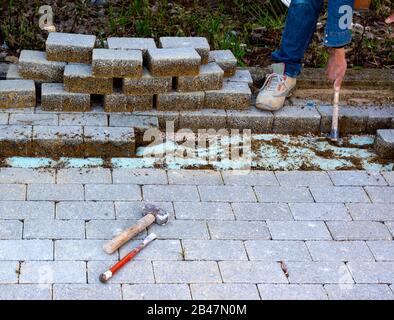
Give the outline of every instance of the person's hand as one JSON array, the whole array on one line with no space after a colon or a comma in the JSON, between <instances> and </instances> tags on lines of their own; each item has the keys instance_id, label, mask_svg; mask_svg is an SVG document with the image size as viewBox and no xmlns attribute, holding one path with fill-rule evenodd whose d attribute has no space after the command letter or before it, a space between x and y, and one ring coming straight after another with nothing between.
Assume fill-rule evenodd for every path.
<instances>
[{"instance_id":1,"label":"person's hand","mask_svg":"<svg viewBox=\"0 0 394 320\"><path fill-rule=\"evenodd\" d=\"M389 16L385 21L387 24L390 24L394 22L394 14L393 14ZM392 38L394 38L394 33L393 33L389 36Z\"/></svg>"},{"instance_id":2,"label":"person's hand","mask_svg":"<svg viewBox=\"0 0 394 320\"><path fill-rule=\"evenodd\" d=\"M347 64L345 56L345 48L330 48L330 55L327 66L326 73L327 77L330 81L334 81L334 86L335 90L339 90L347 69Z\"/></svg>"}]
</instances>

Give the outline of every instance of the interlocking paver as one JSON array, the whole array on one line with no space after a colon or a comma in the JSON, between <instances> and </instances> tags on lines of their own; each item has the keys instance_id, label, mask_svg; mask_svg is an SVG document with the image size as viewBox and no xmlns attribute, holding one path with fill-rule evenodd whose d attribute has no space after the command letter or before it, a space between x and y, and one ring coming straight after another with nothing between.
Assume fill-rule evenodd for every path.
<instances>
[{"instance_id":1,"label":"interlocking paver","mask_svg":"<svg viewBox=\"0 0 394 320\"><path fill-rule=\"evenodd\" d=\"M256 202L256 197L251 186L231 186L225 185L227 186L198 186L202 201L213 202Z\"/></svg>"},{"instance_id":2,"label":"interlocking paver","mask_svg":"<svg viewBox=\"0 0 394 320\"><path fill-rule=\"evenodd\" d=\"M362 241L307 241L306 243L314 261L373 261L374 259L367 245Z\"/></svg>"},{"instance_id":3,"label":"interlocking paver","mask_svg":"<svg viewBox=\"0 0 394 320\"><path fill-rule=\"evenodd\" d=\"M259 202L302 202L313 202L313 199L307 187L292 187L260 186L254 187Z\"/></svg>"},{"instance_id":4,"label":"interlocking paver","mask_svg":"<svg viewBox=\"0 0 394 320\"><path fill-rule=\"evenodd\" d=\"M330 299L335 300L390 300L394 299L393 293L387 285L383 284L372 285L370 284L355 284L345 285L347 284L335 285L328 284L324 286L324 287Z\"/></svg>"},{"instance_id":5,"label":"interlocking paver","mask_svg":"<svg viewBox=\"0 0 394 320\"><path fill-rule=\"evenodd\" d=\"M259 294L256 286L252 284L191 284L190 288L194 299L199 300L260 300Z\"/></svg>"},{"instance_id":6,"label":"interlocking paver","mask_svg":"<svg viewBox=\"0 0 394 320\"><path fill-rule=\"evenodd\" d=\"M53 299L56 300L118 300L122 298L121 290L121 286L118 284L108 284L104 286L101 284L55 284L53 287Z\"/></svg>"},{"instance_id":7,"label":"interlocking paver","mask_svg":"<svg viewBox=\"0 0 394 320\"><path fill-rule=\"evenodd\" d=\"M9 114L5 113L1 114L0 115L0 125L4 125L8 124L9 116Z\"/></svg>"},{"instance_id":8,"label":"interlocking paver","mask_svg":"<svg viewBox=\"0 0 394 320\"><path fill-rule=\"evenodd\" d=\"M56 201L79 200L84 200L84 190L82 185L74 184L75 185L66 184L62 185L48 184L29 184L27 190L27 200L41 200Z\"/></svg>"},{"instance_id":9,"label":"interlocking paver","mask_svg":"<svg viewBox=\"0 0 394 320\"><path fill-rule=\"evenodd\" d=\"M50 240L2 240L0 243L0 259L5 261L10 260L24 261L31 260L53 260L53 242Z\"/></svg>"},{"instance_id":10,"label":"interlocking paver","mask_svg":"<svg viewBox=\"0 0 394 320\"><path fill-rule=\"evenodd\" d=\"M118 169L114 168L112 173L113 177L113 183L118 184L139 184L143 185L152 184L167 184L167 179L166 172L162 170L152 169Z\"/></svg>"},{"instance_id":11,"label":"interlocking paver","mask_svg":"<svg viewBox=\"0 0 394 320\"><path fill-rule=\"evenodd\" d=\"M238 240L246 240L250 239L254 240L257 239L266 240L270 239L270 234L267 227L266 223L262 221L209 221L208 225L212 240L213 239L218 239L229 240L233 239Z\"/></svg>"},{"instance_id":12,"label":"interlocking paver","mask_svg":"<svg viewBox=\"0 0 394 320\"><path fill-rule=\"evenodd\" d=\"M173 206L171 202L154 202L136 201L131 202L115 202L115 210L117 219L124 219L139 220L143 215L142 211L144 206L149 203L149 204L154 205L166 211L169 215L170 219L174 219L174 210Z\"/></svg>"},{"instance_id":13,"label":"interlocking paver","mask_svg":"<svg viewBox=\"0 0 394 320\"><path fill-rule=\"evenodd\" d=\"M304 284L259 284L258 287L262 300L326 300L328 299L327 295L324 290L322 285Z\"/></svg>"},{"instance_id":14,"label":"interlocking paver","mask_svg":"<svg viewBox=\"0 0 394 320\"><path fill-rule=\"evenodd\" d=\"M63 113L59 114L59 125L62 126L94 126L98 127L103 126L107 126L108 124L108 116L104 114L74 113Z\"/></svg>"},{"instance_id":15,"label":"interlocking paver","mask_svg":"<svg viewBox=\"0 0 394 320\"><path fill-rule=\"evenodd\" d=\"M86 184L85 187L85 192L86 200L107 201L130 201L141 200L141 188L137 185L119 184L115 185L103 184Z\"/></svg>"},{"instance_id":16,"label":"interlocking paver","mask_svg":"<svg viewBox=\"0 0 394 320\"><path fill-rule=\"evenodd\" d=\"M183 240L183 245L185 256L185 260L213 260L217 261L222 260L248 260L244 246L242 241L228 240Z\"/></svg>"},{"instance_id":17,"label":"interlocking paver","mask_svg":"<svg viewBox=\"0 0 394 320\"><path fill-rule=\"evenodd\" d=\"M381 173L390 186L394 186L394 172L392 171L386 171Z\"/></svg>"},{"instance_id":18,"label":"interlocking paver","mask_svg":"<svg viewBox=\"0 0 394 320\"><path fill-rule=\"evenodd\" d=\"M0 220L0 241L6 239L22 239L22 234L23 222L15 220Z\"/></svg>"},{"instance_id":19,"label":"interlocking paver","mask_svg":"<svg viewBox=\"0 0 394 320\"><path fill-rule=\"evenodd\" d=\"M18 278L19 262L13 261L0 261L0 284L3 283L16 283L18 282Z\"/></svg>"},{"instance_id":20,"label":"interlocking paver","mask_svg":"<svg viewBox=\"0 0 394 320\"><path fill-rule=\"evenodd\" d=\"M21 184L0 184L0 201L9 200L25 200L26 196L26 186Z\"/></svg>"},{"instance_id":21,"label":"interlocking paver","mask_svg":"<svg viewBox=\"0 0 394 320\"><path fill-rule=\"evenodd\" d=\"M394 261L394 241L368 241L367 244L374 256L377 261Z\"/></svg>"},{"instance_id":22,"label":"interlocking paver","mask_svg":"<svg viewBox=\"0 0 394 320\"><path fill-rule=\"evenodd\" d=\"M317 221L320 220L324 221L335 220L352 220L344 204L334 203L289 203L290 208L295 220L313 220Z\"/></svg>"},{"instance_id":23,"label":"interlocking paver","mask_svg":"<svg viewBox=\"0 0 394 320\"><path fill-rule=\"evenodd\" d=\"M386 226L383 223L371 221L352 221L346 222L332 221L328 221L327 225L332 235L335 240L391 240L392 237Z\"/></svg>"},{"instance_id":24,"label":"interlocking paver","mask_svg":"<svg viewBox=\"0 0 394 320\"><path fill-rule=\"evenodd\" d=\"M180 240L155 240L154 245L149 245L134 258L134 260L147 260L151 261L166 260L183 260L183 253ZM120 248L120 256L123 257L125 256L142 241L138 240L134 240L129 242Z\"/></svg>"},{"instance_id":25,"label":"interlocking paver","mask_svg":"<svg viewBox=\"0 0 394 320\"><path fill-rule=\"evenodd\" d=\"M365 283L369 284L376 283L382 284L383 283L391 284L394 283L394 262L349 262L347 265L356 283Z\"/></svg>"},{"instance_id":26,"label":"interlocking paver","mask_svg":"<svg viewBox=\"0 0 394 320\"><path fill-rule=\"evenodd\" d=\"M390 231L394 238L394 222L386 222L385 224L386 226Z\"/></svg>"},{"instance_id":27,"label":"interlocking paver","mask_svg":"<svg viewBox=\"0 0 394 320\"><path fill-rule=\"evenodd\" d=\"M189 287L185 284L136 284L130 285L125 283L122 287L123 299L126 300L176 300L176 301L183 300L190 300L191 298Z\"/></svg>"},{"instance_id":28,"label":"interlocking paver","mask_svg":"<svg viewBox=\"0 0 394 320\"><path fill-rule=\"evenodd\" d=\"M190 203L182 202L174 202L175 213L177 219L192 220L234 220L234 215L232 211L231 205L228 203L197 202Z\"/></svg>"},{"instance_id":29,"label":"interlocking paver","mask_svg":"<svg viewBox=\"0 0 394 320\"><path fill-rule=\"evenodd\" d=\"M156 224L153 225L147 230L156 234L159 238L164 239L209 239L209 235L206 223L205 221L183 220L170 220L165 226L161 226Z\"/></svg>"},{"instance_id":30,"label":"interlocking paver","mask_svg":"<svg viewBox=\"0 0 394 320\"><path fill-rule=\"evenodd\" d=\"M257 171L235 170L229 170L227 171L221 171L223 177L224 183L228 185L244 185L255 186L259 185L266 186L274 186L279 184L273 172L267 171Z\"/></svg>"},{"instance_id":31,"label":"interlocking paver","mask_svg":"<svg viewBox=\"0 0 394 320\"><path fill-rule=\"evenodd\" d=\"M50 219L54 218L55 206L55 202L39 201L0 201L0 217L3 219L24 219L29 218L33 219L35 218Z\"/></svg>"},{"instance_id":32,"label":"interlocking paver","mask_svg":"<svg viewBox=\"0 0 394 320\"><path fill-rule=\"evenodd\" d=\"M373 204L347 204L347 207L351 215L354 220L364 220L381 221L385 221L394 220L394 204L385 204L381 203L377 204L375 203Z\"/></svg>"},{"instance_id":33,"label":"interlocking paver","mask_svg":"<svg viewBox=\"0 0 394 320\"><path fill-rule=\"evenodd\" d=\"M394 188L392 187L365 187L365 189L371 199L373 203L394 203Z\"/></svg>"},{"instance_id":34,"label":"interlocking paver","mask_svg":"<svg viewBox=\"0 0 394 320\"><path fill-rule=\"evenodd\" d=\"M262 240L250 240L245 242L245 246L250 260L280 261L311 261L310 255L303 241L280 241L272 240L268 241Z\"/></svg>"},{"instance_id":35,"label":"interlocking paver","mask_svg":"<svg viewBox=\"0 0 394 320\"><path fill-rule=\"evenodd\" d=\"M267 221L268 227L273 239L276 240L331 240L331 236L324 222L320 221Z\"/></svg>"},{"instance_id":36,"label":"interlocking paver","mask_svg":"<svg viewBox=\"0 0 394 320\"><path fill-rule=\"evenodd\" d=\"M316 202L327 202L325 203L334 202L342 203L345 202L354 202L359 203L370 202L367 195L362 187L341 187L311 187L310 189L314 198Z\"/></svg>"},{"instance_id":37,"label":"interlocking paver","mask_svg":"<svg viewBox=\"0 0 394 320\"><path fill-rule=\"evenodd\" d=\"M51 300L52 294L52 290L51 285L35 284L0 284L0 300Z\"/></svg>"},{"instance_id":38,"label":"interlocking paver","mask_svg":"<svg viewBox=\"0 0 394 320\"><path fill-rule=\"evenodd\" d=\"M54 126L58 125L58 115L56 114L27 114L22 113L18 114L12 114L10 115L9 124L16 125L28 125L49 126ZM33 169L29 169L27 170L31 170Z\"/></svg>"},{"instance_id":39,"label":"interlocking paver","mask_svg":"<svg viewBox=\"0 0 394 320\"><path fill-rule=\"evenodd\" d=\"M328 172L335 186L358 186L379 185L387 185L387 183L379 172L367 171L344 171L338 170L340 171L330 171Z\"/></svg>"},{"instance_id":40,"label":"interlocking paver","mask_svg":"<svg viewBox=\"0 0 394 320\"><path fill-rule=\"evenodd\" d=\"M281 186L331 186L333 185L329 177L326 172L312 171L279 171L274 173L275 174Z\"/></svg>"},{"instance_id":41,"label":"interlocking paver","mask_svg":"<svg viewBox=\"0 0 394 320\"><path fill-rule=\"evenodd\" d=\"M81 239L85 238L85 222L82 220L66 220L32 219L25 220L23 234L24 239Z\"/></svg>"},{"instance_id":42,"label":"interlocking paver","mask_svg":"<svg viewBox=\"0 0 394 320\"><path fill-rule=\"evenodd\" d=\"M57 173L57 183L60 184L101 184L112 183L111 173L109 169L101 168L90 168L86 169L80 168L69 168L67 169L59 169Z\"/></svg>"},{"instance_id":43,"label":"interlocking paver","mask_svg":"<svg viewBox=\"0 0 394 320\"><path fill-rule=\"evenodd\" d=\"M287 204L283 203L232 203L231 205L234 211L237 220L279 220L293 220L290 210Z\"/></svg>"},{"instance_id":44,"label":"interlocking paver","mask_svg":"<svg viewBox=\"0 0 394 320\"><path fill-rule=\"evenodd\" d=\"M103 246L107 241L99 240L56 240L55 243L55 260L64 260L71 261L75 260L79 261L96 260L118 260L118 254L116 253L109 255L104 252Z\"/></svg>"},{"instance_id":45,"label":"interlocking paver","mask_svg":"<svg viewBox=\"0 0 394 320\"><path fill-rule=\"evenodd\" d=\"M121 219L117 220L91 220L86 223L86 239L98 239L109 240L120 234L121 232L135 224L137 220L126 220ZM142 231L138 236L138 240L146 236L146 231Z\"/></svg>"},{"instance_id":46,"label":"interlocking paver","mask_svg":"<svg viewBox=\"0 0 394 320\"><path fill-rule=\"evenodd\" d=\"M115 219L115 207L113 202L108 202L78 201L64 201L56 203L56 219L74 219L78 220L105 219Z\"/></svg>"},{"instance_id":47,"label":"interlocking paver","mask_svg":"<svg viewBox=\"0 0 394 320\"><path fill-rule=\"evenodd\" d=\"M34 169L20 168L0 168L0 184L16 184L39 183L55 183L55 170L44 170L46 171Z\"/></svg>"},{"instance_id":48,"label":"interlocking paver","mask_svg":"<svg viewBox=\"0 0 394 320\"><path fill-rule=\"evenodd\" d=\"M168 173L169 184L192 185L219 185L224 184L221 177L220 172L212 170L169 170Z\"/></svg>"},{"instance_id":49,"label":"interlocking paver","mask_svg":"<svg viewBox=\"0 0 394 320\"><path fill-rule=\"evenodd\" d=\"M143 197L145 201L199 201L199 196L198 191L196 186L191 186L165 185L167 186L161 185L147 185L142 187L143 193Z\"/></svg>"}]
</instances>

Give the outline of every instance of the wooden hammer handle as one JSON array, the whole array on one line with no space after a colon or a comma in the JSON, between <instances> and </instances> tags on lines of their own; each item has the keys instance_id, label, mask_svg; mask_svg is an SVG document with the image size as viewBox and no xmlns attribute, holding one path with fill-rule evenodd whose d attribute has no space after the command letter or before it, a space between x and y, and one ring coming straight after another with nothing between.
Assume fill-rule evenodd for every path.
<instances>
[{"instance_id":1,"label":"wooden hammer handle","mask_svg":"<svg viewBox=\"0 0 394 320\"><path fill-rule=\"evenodd\" d=\"M131 239L133 238L139 233L151 225L155 220L155 216L152 214L147 214L147 215L140 219L136 224L129 228L124 231L113 239L106 243L103 247L104 251L109 254L111 254Z\"/></svg>"}]
</instances>

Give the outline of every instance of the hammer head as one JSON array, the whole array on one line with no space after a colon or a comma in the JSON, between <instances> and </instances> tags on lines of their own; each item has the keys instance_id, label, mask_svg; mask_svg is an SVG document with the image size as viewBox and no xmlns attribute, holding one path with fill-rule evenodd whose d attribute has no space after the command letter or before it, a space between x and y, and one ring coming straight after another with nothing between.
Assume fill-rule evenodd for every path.
<instances>
[{"instance_id":1,"label":"hammer head","mask_svg":"<svg viewBox=\"0 0 394 320\"><path fill-rule=\"evenodd\" d=\"M169 218L169 213L164 210L154 205L149 204L145 204L143 208L143 216L150 214L154 215L156 219L155 222L160 225L164 225L168 222Z\"/></svg>"}]
</instances>

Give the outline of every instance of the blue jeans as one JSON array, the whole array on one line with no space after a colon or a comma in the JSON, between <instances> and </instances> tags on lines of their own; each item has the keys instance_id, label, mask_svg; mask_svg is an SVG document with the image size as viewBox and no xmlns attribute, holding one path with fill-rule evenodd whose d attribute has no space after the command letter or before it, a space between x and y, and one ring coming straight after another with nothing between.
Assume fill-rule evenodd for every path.
<instances>
[{"instance_id":1,"label":"blue jeans","mask_svg":"<svg viewBox=\"0 0 394 320\"><path fill-rule=\"evenodd\" d=\"M315 31L318 18L323 6L323 0L292 0L289 8L283 33L280 48L272 53L272 59L276 62L281 62L285 63L285 74L291 77L295 77L299 75L301 71L304 54L308 47ZM351 19L354 0L328 0L328 16L325 30L324 45L328 47L340 47L348 44L351 40ZM350 14L350 22L348 18L345 14Z\"/></svg>"}]
</instances>

